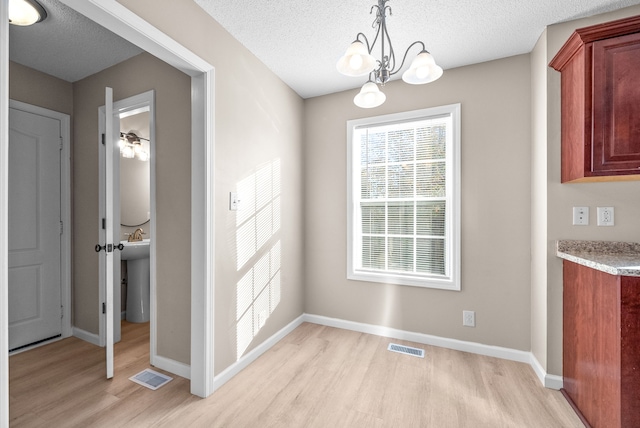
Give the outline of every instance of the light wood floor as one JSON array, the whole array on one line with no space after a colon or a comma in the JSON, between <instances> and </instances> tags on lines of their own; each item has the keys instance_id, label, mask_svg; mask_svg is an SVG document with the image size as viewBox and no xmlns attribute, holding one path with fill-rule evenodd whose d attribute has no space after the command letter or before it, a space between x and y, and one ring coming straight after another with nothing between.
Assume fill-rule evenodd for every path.
<instances>
[{"instance_id":1,"label":"light wood floor","mask_svg":"<svg viewBox=\"0 0 640 428\"><path fill-rule=\"evenodd\" d=\"M492 427L583 427L559 392L543 388L528 365L519 363L304 323L206 400L189 395L189 381L172 375L175 379L155 392L129 381L128 377L148 367L148 325L127 324L123 324L123 341L116 345L116 377L112 380L104 380L104 350L72 337L10 358L10 419L11 427L258 427ZM389 341L426 349L425 359L386 351Z\"/></svg>"}]
</instances>

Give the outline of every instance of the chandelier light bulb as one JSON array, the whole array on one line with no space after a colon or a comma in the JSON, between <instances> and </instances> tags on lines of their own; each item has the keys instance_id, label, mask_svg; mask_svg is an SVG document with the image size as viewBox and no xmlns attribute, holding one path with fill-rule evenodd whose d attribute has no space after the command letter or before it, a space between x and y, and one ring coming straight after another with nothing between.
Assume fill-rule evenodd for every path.
<instances>
[{"instance_id":1,"label":"chandelier light bulb","mask_svg":"<svg viewBox=\"0 0 640 428\"><path fill-rule=\"evenodd\" d=\"M421 80L423 80L427 78L429 74L429 67L423 66L416 68L416 77Z\"/></svg>"},{"instance_id":2,"label":"chandelier light bulb","mask_svg":"<svg viewBox=\"0 0 640 428\"><path fill-rule=\"evenodd\" d=\"M363 85L360 91L354 98L354 104L359 107L364 108L373 108L382 105L386 99L386 95L380 91L376 83L369 81Z\"/></svg>"},{"instance_id":3,"label":"chandelier light bulb","mask_svg":"<svg viewBox=\"0 0 640 428\"><path fill-rule=\"evenodd\" d=\"M354 70L360 69L362 66L363 61L362 56L358 54L353 54L355 55L352 55L349 61L349 67Z\"/></svg>"},{"instance_id":4,"label":"chandelier light bulb","mask_svg":"<svg viewBox=\"0 0 640 428\"><path fill-rule=\"evenodd\" d=\"M339 60L336 65L337 70L341 73L348 76L360 76L369 74L375 67L376 62L374 57L370 55L367 49L363 43L356 40L348 47L344 55Z\"/></svg>"},{"instance_id":5,"label":"chandelier light bulb","mask_svg":"<svg viewBox=\"0 0 640 428\"><path fill-rule=\"evenodd\" d=\"M411 64L410 68L403 73L402 78L406 83L413 84L423 84L430 83L438 79L442 76L443 72L442 68L436 64L432 55L425 50L418 54Z\"/></svg>"}]
</instances>

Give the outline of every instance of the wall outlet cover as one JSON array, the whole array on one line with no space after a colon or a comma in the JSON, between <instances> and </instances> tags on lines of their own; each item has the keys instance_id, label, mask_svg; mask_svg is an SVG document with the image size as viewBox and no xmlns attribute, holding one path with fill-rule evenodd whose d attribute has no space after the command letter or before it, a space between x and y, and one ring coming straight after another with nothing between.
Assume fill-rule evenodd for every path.
<instances>
[{"instance_id":1,"label":"wall outlet cover","mask_svg":"<svg viewBox=\"0 0 640 428\"><path fill-rule=\"evenodd\" d=\"M597 226L614 226L614 207L597 207Z\"/></svg>"}]
</instances>

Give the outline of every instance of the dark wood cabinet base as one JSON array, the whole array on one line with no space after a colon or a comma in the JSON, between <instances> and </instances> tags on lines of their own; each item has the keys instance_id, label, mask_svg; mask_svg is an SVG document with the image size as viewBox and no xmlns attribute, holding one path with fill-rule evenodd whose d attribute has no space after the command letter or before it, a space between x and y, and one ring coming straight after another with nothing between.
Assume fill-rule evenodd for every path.
<instances>
[{"instance_id":1,"label":"dark wood cabinet base","mask_svg":"<svg viewBox=\"0 0 640 428\"><path fill-rule=\"evenodd\" d=\"M594 428L640 428L640 277L617 276L564 260L563 265L564 280L563 301L563 363L564 393L585 418Z\"/></svg>"},{"instance_id":2,"label":"dark wood cabinet base","mask_svg":"<svg viewBox=\"0 0 640 428\"><path fill-rule=\"evenodd\" d=\"M592 427L586 419L580 410L573 401L564 388L563 387L560 391L582 422L585 426L585 428L592 428Z\"/></svg>"}]
</instances>

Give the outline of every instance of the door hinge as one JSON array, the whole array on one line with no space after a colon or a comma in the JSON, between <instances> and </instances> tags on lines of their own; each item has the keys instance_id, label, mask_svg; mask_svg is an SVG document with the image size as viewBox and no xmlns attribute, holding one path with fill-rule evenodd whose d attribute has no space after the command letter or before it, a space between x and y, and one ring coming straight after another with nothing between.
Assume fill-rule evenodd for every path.
<instances>
[{"instance_id":1,"label":"door hinge","mask_svg":"<svg viewBox=\"0 0 640 428\"><path fill-rule=\"evenodd\" d=\"M64 234L63 233L64 228L63 223L63 221L60 221L60 235Z\"/></svg>"},{"instance_id":2,"label":"door hinge","mask_svg":"<svg viewBox=\"0 0 640 428\"><path fill-rule=\"evenodd\" d=\"M105 145L106 143L106 136L103 132L103 134L101 134L101 139L102 145Z\"/></svg>"},{"instance_id":3,"label":"door hinge","mask_svg":"<svg viewBox=\"0 0 640 428\"><path fill-rule=\"evenodd\" d=\"M61 152L63 149L63 139L61 135L60 137L60 148L59 148Z\"/></svg>"},{"instance_id":4,"label":"door hinge","mask_svg":"<svg viewBox=\"0 0 640 428\"><path fill-rule=\"evenodd\" d=\"M106 218L102 218L102 229L106 229Z\"/></svg>"},{"instance_id":5,"label":"door hinge","mask_svg":"<svg viewBox=\"0 0 640 428\"><path fill-rule=\"evenodd\" d=\"M103 302L102 305L102 313L105 314L106 314L106 303Z\"/></svg>"},{"instance_id":6,"label":"door hinge","mask_svg":"<svg viewBox=\"0 0 640 428\"><path fill-rule=\"evenodd\" d=\"M62 304L60 307L61 311L60 316L62 320L64 317L64 307Z\"/></svg>"}]
</instances>

